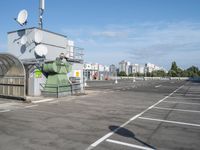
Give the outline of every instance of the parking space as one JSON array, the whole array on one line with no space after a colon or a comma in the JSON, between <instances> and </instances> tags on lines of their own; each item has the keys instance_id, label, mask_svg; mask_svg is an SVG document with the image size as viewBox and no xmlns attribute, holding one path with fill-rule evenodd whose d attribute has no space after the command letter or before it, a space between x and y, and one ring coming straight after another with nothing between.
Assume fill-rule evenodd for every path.
<instances>
[{"instance_id":1,"label":"parking space","mask_svg":"<svg viewBox=\"0 0 200 150\"><path fill-rule=\"evenodd\" d=\"M135 116L131 118L125 123L120 126L111 126L109 127L111 131L107 134L92 144L88 149L95 149L99 150L110 149L128 149L141 149L145 150L160 149L199 149L200 129L200 85L196 83L187 83L183 86L181 86L167 96L157 102L142 112Z\"/></svg>"},{"instance_id":2,"label":"parking space","mask_svg":"<svg viewBox=\"0 0 200 150\"><path fill-rule=\"evenodd\" d=\"M82 150L118 150L141 149L145 150L160 149L167 150L176 149L198 149L200 146L199 142L200 136L200 95L197 94L200 88L200 84L195 82L175 81L140 81L135 83L121 80L121 84L117 85L113 84L105 85L101 83L94 87L91 85L86 91L87 95L55 99L36 99L34 103L25 104L23 103L10 103L3 108L10 110L0 113L0 149L8 150L12 149L21 150L37 150L35 149L50 150L58 149L61 150L71 149ZM192 92L195 96L187 94Z\"/></svg>"}]
</instances>

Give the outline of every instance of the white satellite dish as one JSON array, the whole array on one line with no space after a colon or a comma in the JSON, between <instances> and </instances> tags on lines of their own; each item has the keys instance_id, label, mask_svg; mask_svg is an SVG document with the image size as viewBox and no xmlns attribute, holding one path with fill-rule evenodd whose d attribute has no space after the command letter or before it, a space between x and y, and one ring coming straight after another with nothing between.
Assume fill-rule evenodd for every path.
<instances>
[{"instance_id":1,"label":"white satellite dish","mask_svg":"<svg viewBox=\"0 0 200 150\"><path fill-rule=\"evenodd\" d=\"M26 36L24 35L23 35L20 41L21 44L24 45L26 44L28 40Z\"/></svg>"},{"instance_id":2,"label":"white satellite dish","mask_svg":"<svg viewBox=\"0 0 200 150\"><path fill-rule=\"evenodd\" d=\"M35 47L35 52L38 56L43 57L41 56L46 56L48 52L48 50L46 46L42 44L40 44Z\"/></svg>"},{"instance_id":3,"label":"white satellite dish","mask_svg":"<svg viewBox=\"0 0 200 150\"><path fill-rule=\"evenodd\" d=\"M25 25L27 22L28 14L27 10L24 9L22 10L18 13L18 18L17 16L16 20L20 25Z\"/></svg>"},{"instance_id":4,"label":"white satellite dish","mask_svg":"<svg viewBox=\"0 0 200 150\"><path fill-rule=\"evenodd\" d=\"M36 31L34 37L34 42L38 43L37 44L41 43L43 39L43 35L41 31Z\"/></svg>"}]
</instances>

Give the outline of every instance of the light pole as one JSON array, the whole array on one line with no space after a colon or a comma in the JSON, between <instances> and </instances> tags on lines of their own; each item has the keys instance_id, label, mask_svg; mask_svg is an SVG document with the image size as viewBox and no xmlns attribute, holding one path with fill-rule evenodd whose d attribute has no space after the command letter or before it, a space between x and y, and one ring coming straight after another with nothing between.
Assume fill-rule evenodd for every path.
<instances>
[{"instance_id":1,"label":"light pole","mask_svg":"<svg viewBox=\"0 0 200 150\"><path fill-rule=\"evenodd\" d=\"M114 73L116 73L115 78L115 84L119 83L118 82L117 77L117 71Z\"/></svg>"},{"instance_id":2,"label":"light pole","mask_svg":"<svg viewBox=\"0 0 200 150\"><path fill-rule=\"evenodd\" d=\"M135 77L133 72L133 83L137 80L135 80ZM135 72L135 71L134 71Z\"/></svg>"}]
</instances>

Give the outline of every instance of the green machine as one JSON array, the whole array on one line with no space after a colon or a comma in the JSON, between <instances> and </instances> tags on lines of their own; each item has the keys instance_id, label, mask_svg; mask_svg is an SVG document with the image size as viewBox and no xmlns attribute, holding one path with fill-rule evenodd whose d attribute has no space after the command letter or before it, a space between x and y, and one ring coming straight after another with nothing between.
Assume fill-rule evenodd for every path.
<instances>
[{"instance_id":1,"label":"green machine","mask_svg":"<svg viewBox=\"0 0 200 150\"><path fill-rule=\"evenodd\" d=\"M54 95L56 95L58 98L60 94L63 95L63 94L66 95L66 94L71 92L71 88L69 79L67 77L67 73L71 71L71 64L66 61L63 61L65 60L61 58L57 58L55 61L45 62L45 64L43 66L43 73L44 71L47 75L47 80L44 87L43 94L51 96Z\"/></svg>"}]
</instances>

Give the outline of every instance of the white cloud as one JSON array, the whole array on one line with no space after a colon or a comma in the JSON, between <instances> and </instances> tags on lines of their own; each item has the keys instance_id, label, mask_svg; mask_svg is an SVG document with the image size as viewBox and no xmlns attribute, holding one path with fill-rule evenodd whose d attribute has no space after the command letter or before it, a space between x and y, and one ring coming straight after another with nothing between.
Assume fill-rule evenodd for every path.
<instances>
[{"instance_id":1,"label":"white cloud","mask_svg":"<svg viewBox=\"0 0 200 150\"><path fill-rule=\"evenodd\" d=\"M200 53L200 23L184 22L160 22L154 23L150 22L146 23L127 25L108 25L104 27L86 27L78 29L72 29L68 30L70 34L76 42L86 49L86 55L85 57L87 60L94 59L100 62L104 62L106 60L104 58L108 59L108 62L112 63L116 63L117 59L129 59L134 63L144 63L147 61L154 63L158 63L158 65L167 66L170 62L172 58L179 61L184 66L188 66L188 64L195 63L196 59L192 59L197 57L195 55ZM200 62L196 62L200 67ZM105 54L105 52L106 52L112 55ZM95 55L96 52L99 55Z\"/></svg>"},{"instance_id":2,"label":"white cloud","mask_svg":"<svg viewBox=\"0 0 200 150\"><path fill-rule=\"evenodd\" d=\"M112 38L116 38L127 37L128 34L126 32L122 32L121 30L121 32L113 31L104 31L100 32L95 32L91 35L105 37Z\"/></svg>"}]
</instances>

